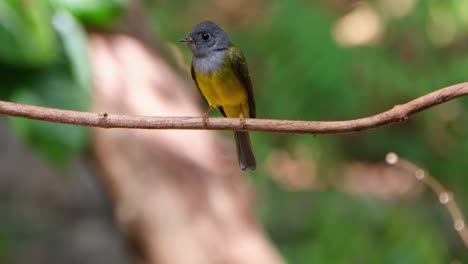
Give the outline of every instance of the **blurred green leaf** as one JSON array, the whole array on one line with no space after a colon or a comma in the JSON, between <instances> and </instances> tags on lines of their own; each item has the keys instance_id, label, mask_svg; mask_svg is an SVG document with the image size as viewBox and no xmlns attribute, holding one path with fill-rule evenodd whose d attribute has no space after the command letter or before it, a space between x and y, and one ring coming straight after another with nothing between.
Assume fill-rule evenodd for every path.
<instances>
[{"instance_id":1,"label":"blurred green leaf","mask_svg":"<svg viewBox=\"0 0 468 264\"><path fill-rule=\"evenodd\" d=\"M127 0L49 0L54 7L58 10L62 10L63 9L68 11L79 19L83 23L92 25L97 26L106 26L110 24L124 12L127 2Z\"/></svg>"},{"instance_id":2,"label":"blurred green leaf","mask_svg":"<svg viewBox=\"0 0 468 264\"><path fill-rule=\"evenodd\" d=\"M11 118L11 123L13 128L17 135L27 142L50 160L59 164L63 164L68 161L72 155L83 148L87 142L87 129L83 127L51 123L40 121L18 118ZM25 83L17 88L12 96L11 100L20 103L53 107L62 109L81 110L86 109L87 93L81 89L79 89L71 78L67 78L66 71L57 67L45 71L30 80L33 82Z\"/></svg>"},{"instance_id":3,"label":"blurred green leaf","mask_svg":"<svg viewBox=\"0 0 468 264\"><path fill-rule=\"evenodd\" d=\"M48 65L56 61L58 53L58 46L52 26L50 18L50 11L49 7L45 1L1 0L0 5L0 62L19 67L23 67Z\"/></svg>"},{"instance_id":4,"label":"blurred green leaf","mask_svg":"<svg viewBox=\"0 0 468 264\"><path fill-rule=\"evenodd\" d=\"M92 83L92 76L91 65L89 59L87 37L83 28L79 22L70 14L66 11L58 11L53 18L54 24L61 39L63 44L64 50L69 62L73 77L78 86L86 91L90 90Z\"/></svg>"}]
</instances>

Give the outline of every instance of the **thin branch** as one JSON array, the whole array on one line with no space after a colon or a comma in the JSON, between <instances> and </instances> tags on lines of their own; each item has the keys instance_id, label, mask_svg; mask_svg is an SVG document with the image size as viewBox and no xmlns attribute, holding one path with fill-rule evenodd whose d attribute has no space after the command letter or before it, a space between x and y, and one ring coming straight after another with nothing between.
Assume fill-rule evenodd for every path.
<instances>
[{"instance_id":1,"label":"thin branch","mask_svg":"<svg viewBox=\"0 0 468 264\"><path fill-rule=\"evenodd\" d=\"M387 163L398 167L410 173L428 187L438 196L439 202L445 206L453 222L454 228L458 233L462 240L465 246L468 248L468 230L465 223L463 214L458 205L454 199L453 194L448 190L437 180L433 177L426 171L414 164L406 160L399 158L397 154L393 153L389 153L386 157Z\"/></svg>"},{"instance_id":2,"label":"thin branch","mask_svg":"<svg viewBox=\"0 0 468 264\"><path fill-rule=\"evenodd\" d=\"M235 118L209 118L205 125L202 117L154 117L119 115L103 113L94 113L55 109L0 101L0 114L59 123L87 126L106 128L158 129L197 129L220 130L237 130L288 133L319 134L329 134L348 133L376 128L395 123L406 121L411 115L429 108L468 94L468 81L441 89L413 100L405 104L395 106L390 110L368 117L345 121L331 121L327 122L262 119L246 119L242 121Z\"/></svg>"}]
</instances>

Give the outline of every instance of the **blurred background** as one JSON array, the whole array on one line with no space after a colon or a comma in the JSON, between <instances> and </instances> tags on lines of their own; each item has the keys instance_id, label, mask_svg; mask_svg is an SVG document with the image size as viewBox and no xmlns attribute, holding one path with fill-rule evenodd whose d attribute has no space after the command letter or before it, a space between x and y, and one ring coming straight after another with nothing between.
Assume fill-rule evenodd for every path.
<instances>
[{"instance_id":1,"label":"blurred background","mask_svg":"<svg viewBox=\"0 0 468 264\"><path fill-rule=\"evenodd\" d=\"M450 215L434 193L414 177L414 171L407 171L385 164L385 157L390 151L426 170L451 191L462 212L468 215L468 99L461 98L422 112L403 123L373 130L343 135L302 135L251 133L259 167L254 173L243 174L238 171L230 132L204 131L140 131L98 130L0 116L0 263L230 263L468 263L467 246L455 229ZM248 61L253 82L259 118L307 120L346 120L372 115L443 87L468 80L468 2L464 0L441 1L431 0L320 0L208 0L198 1L52 0L36 1L0 0L0 100L74 110L130 114L199 116L206 106L195 89L189 75L190 49L176 42L188 33L195 24L205 20L214 20L228 32L233 43L242 49ZM219 258L206 260L211 244L220 247ZM212 218L223 223L214 232ZM192 254L199 257L191 261L181 258Z\"/></svg>"}]
</instances>

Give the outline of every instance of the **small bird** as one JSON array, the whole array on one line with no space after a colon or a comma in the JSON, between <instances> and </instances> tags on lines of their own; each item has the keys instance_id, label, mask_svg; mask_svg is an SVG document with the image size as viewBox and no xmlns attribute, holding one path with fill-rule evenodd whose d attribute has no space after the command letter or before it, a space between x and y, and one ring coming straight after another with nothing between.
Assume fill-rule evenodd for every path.
<instances>
[{"instance_id":1,"label":"small bird","mask_svg":"<svg viewBox=\"0 0 468 264\"><path fill-rule=\"evenodd\" d=\"M225 31L212 21L205 21L195 26L186 38L181 39L180 42L186 43L192 52L192 56L191 75L198 89L209 104L209 108L204 117L205 120L209 112L212 108L218 109L225 117L234 118L240 118L242 123L243 117L256 118L255 104L253 90L246 60L241 50L234 46L230 41ZM235 136L239 165L242 170L255 170L256 166L256 161L252 149L252 145L248 132L239 131L235 131Z\"/></svg>"}]
</instances>

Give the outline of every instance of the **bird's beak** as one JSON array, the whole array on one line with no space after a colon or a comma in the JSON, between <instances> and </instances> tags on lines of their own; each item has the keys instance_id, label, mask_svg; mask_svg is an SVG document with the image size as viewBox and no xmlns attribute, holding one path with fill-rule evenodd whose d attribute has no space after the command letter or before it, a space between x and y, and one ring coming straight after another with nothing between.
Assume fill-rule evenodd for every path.
<instances>
[{"instance_id":1,"label":"bird's beak","mask_svg":"<svg viewBox=\"0 0 468 264\"><path fill-rule=\"evenodd\" d=\"M193 41L194 40L190 37L185 37L187 38L180 39L179 42L182 43L192 43Z\"/></svg>"}]
</instances>

